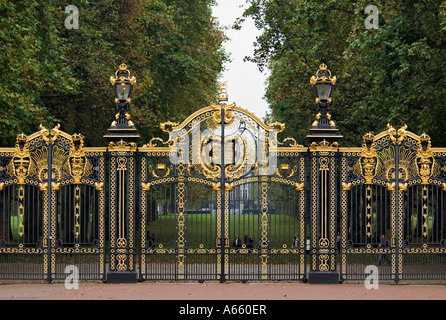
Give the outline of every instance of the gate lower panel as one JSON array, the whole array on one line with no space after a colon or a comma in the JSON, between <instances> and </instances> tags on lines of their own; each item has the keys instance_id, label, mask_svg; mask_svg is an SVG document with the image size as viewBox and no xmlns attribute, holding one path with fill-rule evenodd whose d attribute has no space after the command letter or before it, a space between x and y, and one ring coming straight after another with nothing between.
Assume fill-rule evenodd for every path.
<instances>
[{"instance_id":1,"label":"gate lower panel","mask_svg":"<svg viewBox=\"0 0 446 320\"><path fill-rule=\"evenodd\" d=\"M24 249L8 250L3 247L0 253L0 271L1 279L6 280L47 280L47 267L48 269L47 255L44 255L42 250L38 249L35 250L31 253L29 249ZM17 251L13 253L12 251Z\"/></svg>"},{"instance_id":2,"label":"gate lower panel","mask_svg":"<svg viewBox=\"0 0 446 320\"><path fill-rule=\"evenodd\" d=\"M284 280L295 281L306 281L306 273L305 254L300 254L298 250L293 250L285 249L287 253L270 253L276 250L269 250L265 253L260 252L263 250L254 249L252 250L246 249L239 250L230 250L226 276L227 280L238 281L280 281Z\"/></svg>"},{"instance_id":3,"label":"gate lower panel","mask_svg":"<svg viewBox=\"0 0 446 320\"><path fill-rule=\"evenodd\" d=\"M170 281L175 280L212 281L220 280L220 269L217 263L219 256L214 249L209 250L201 249L201 253L183 253L178 250L172 249L166 250L159 248L160 249L146 250L141 256L141 261L140 280L166 280ZM195 248L190 250L196 251Z\"/></svg>"}]
</instances>

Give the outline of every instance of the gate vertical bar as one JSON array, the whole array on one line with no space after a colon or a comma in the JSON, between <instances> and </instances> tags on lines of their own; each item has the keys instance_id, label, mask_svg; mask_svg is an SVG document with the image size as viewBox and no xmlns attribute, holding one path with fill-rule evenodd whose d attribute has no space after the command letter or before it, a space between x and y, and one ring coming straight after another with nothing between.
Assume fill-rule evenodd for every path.
<instances>
[{"instance_id":1,"label":"gate vertical bar","mask_svg":"<svg viewBox=\"0 0 446 320\"><path fill-rule=\"evenodd\" d=\"M346 253L347 249L347 203L347 193L350 189L352 183L347 183L347 161L346 157L344 153L342 153L340 162L341 170L341 176L340 176L342 188L342 192L340 205L341 215L341 224L339 229L341 237L340 240L340 254L341 258L340 263L341 263L340 274L340 281L342 282L345 278L347 261L347 257Z\"/></svg>"},{"instance_id":2,"label":"gate vertical bar","mask_svg":"<svg viewBox=\"0 0 446 320\"><path fill-rule=\"evenodd\" d=\"M140 249L139 270L138 279L142 280L147 271L146 270L146 232L147 234L146 225L147 211L146 202L147 198L146 193L149 191L150 185L142 182L146 180L146 159L144 155L139 158L140 168L140 177L139 200L140 211L139 212L140 217L139 221L140 239Z\"/></svg>"},{"instance_id":3,"label":"gate vertical bar","mask_svg":"<svg viewBox=\"0 0 446 320\"><path fill-rule=\"evenodd\" d=\"M302 251L301 258L301 268L303 276L302 280L307 281L307 261L306 263L308 253L307 252L307 246L306 242L307 236L307 227L306 229L307 221L307 215L308 205L307 200L308 194L306 190L308 185L307 172L308 163L307 159L307 155L301 155L300 163L300 179L302 188L300 190L300 225L301 235L301 239L300 237Z\"/></svg>"},{"instance_id":4,"label":"gate vertical bar","mask_svg":"<svg viewBox=\"0 0 446 320\"><path fill-rule=\"evenodd\" d=\"M219 100L220 104L221 126L221 144L220 148L221 158L221 166L220 187L219 191L221 195L221 201L220 205L223 206L221 212L220 221L216 222L220 224L221 235L220 242L221 257L220 260L220 282L222 283L226 281L226 268L227 264L226 262L228 258L226 250L226 238L229 236L225 227L225 221L229 208L227 205L227 200L225 181L225 169L224 171L225 163L225 121L224 121L226 114L225 105L222 100Z\"/></svg>"},{"instance_id":5,"label":"gate vertical bar","mask_svg":"<svg viewBox=\"0 0 446 320\"><path fill-rule=\"evenodd\" d=\"M47 225L44 226L47 228L48 239L47 259L48 266L47 269L47 280L50 284L52 282L55 265L54 257L53 252L55 244L55 233L53 229L54 225L53 224L53 219L55 219L53 209L53 201L54 196L52 192L52 143L48 140L48 156L47 161L48 165L47 192L46 190L47 196L46 200L47 202Z\"/></svg>"},{"instance_id":6,"label":"gate vertical bar","mask_svg":"<svg viewBox=\"0 0 446 320\"><path fill-rule=\"evenodd\" d=\"M177 217L176 221L177 225L177 255L178 275L178 279L185 279L185 265L187 256L185 255L186 251L186 227L187 223L186 221L187 217L185 200L186 202L186 194L185 171L185 162L184 157L185 155L184 148L179 149L179 163L177 169L178 178L178 182L176 188L176 194L177 204L176 211Z\"/></svg>"},{"instance_id":7,"label":"gate vertical bar","mask_svg":"<svg viewBox=\"0 0 446 320\"><path fill-rule=\"evenodd\" d=\"M397 284L400 279L402 271L402 255L401 253L403 240L401 235L402 231L402 222L403 206L404 194L399 181L400 177L399 164L400 161L399 156L399 149L400 145L398 140L396 140L395 145L395 184L394 195L395 199L394 206L395 209L394 216L392 216L392 241L391 246L394 253L392 256L392 276Z\"/></svg>"},{"instance_id":8,"label":"gate vertical bar","mask_svg":"<svg viewBox=\"0 0 446 320\"><path fill-rule=\"evenodd\" d=\"M268 177L263 172L260 178L260 210L259 214L260 228L260 235L259 239L260 243L259 247L260 251L260 265L261 263L260 278L262 280L266 280L268 277L268 260L269 256L268 254L269 240L269 236L268 232L269 226L268 207L270 198L269 195L269 188ZM267 170L262 170L263 171Z\"/></svg>"}]
</instances>

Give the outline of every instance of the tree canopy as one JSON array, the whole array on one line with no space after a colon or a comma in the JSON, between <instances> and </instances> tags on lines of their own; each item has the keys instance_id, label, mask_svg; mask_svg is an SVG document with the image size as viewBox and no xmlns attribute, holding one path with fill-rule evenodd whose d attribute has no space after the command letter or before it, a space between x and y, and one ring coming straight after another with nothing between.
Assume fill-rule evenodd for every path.
<instances>
[{"instance_id":1,"label":"tree canopy","mask_svg":"<svg viewBox=\"0 0 446 320\"><path fill-rule=\"evenodd\" d=\"M144 142L160 134L159 123L167 120L182 121L192 112L213 100L216 92L216 80L227 57L222 47L225 36L210 12L215 0L96 0L74 0L69 3L79 8L79 29L68 29L64 27L66 2L59 0L0 0L0 42L3 48L0 59L3 84L0 89L0 145L12 145L17 134L35 132L41 123L48 127L61 123L63 131L82 133L86 138L87 145L105 145L103 137L114 118L113 92L108 79L123 61L137 78L130 114ZM363 134L369 132L378 133L386 128L387 122L397 127L407 124L409 130L419 134L425 132L431 136L433 145L446 146L444 101L445 97L446 0L421 1L417 0L374 1L379 11L378 29L366 29L365 22L369 14L364 11L371 2L363 0L247 0L249 5L243 16L254 18L256 26L264 32L258 37L254 55L248 58L262 68L270 68L266 97L270 105L268 120L286 123L286 134L303 143L315 113L314 94L308 81L323 61L338 79L331 108L332 117L344 138L342 145L359 145Z\"/></svg>"},{"instance_id":2,"label":"tree canopy","mask_svg":"<svg viewBox=\"0 0 446 320\"><path fill-rule=\"evenodd\" d=\"M263 29L263 33L257 39L254 56L247 58L257 64L259 68L270 68L266 97L270 105L269 120L287 123L286 134L294 137L303 144L315 113L314 95L309 80L323 61L338 79L333 95L331 110L332 117L344 138L340 143L345 146L361 144L362 136L367 132L378 133L386 129L387 122L398 128L407 123L409 131L420 134L424 132L430 135L433 145L446 146L446 113L443 105L446 98L446 65L445 61L446 39L446 1L397 0L393 1L378 0L373 3L379 9L377 29L366 29L365 21L370 15L364 11L371 1L323 0L246 0L249 4L243 17L252 17L259 29Z\"/></svg>"},{"instance_id":3,"label":"tree canopy","mask_svg":"<svg viewBox=\"0 0 446 320\"><path fill-rule=\"evenodd\" d=\"M63 131L85 135L87 145L107 145L103 137L114 118L114 96L109 80L121 63L126 63L130 71L137 79L130 113L144 142L160 134L159 123L167 120L180 121L197 109L207 104L216 97L217 79L227 55L222 48L225 37L212 15L211 8L215 0L99 0L95 1L75 0L69 2L79 9L79 29L67 29L64 23L69 14L65 13L66 1L56 0L0 0L0 41L3 50L0 56L0 72L3 84L0 88L0 145L12 145L17 134L35 132L40 124L51 127L60 122Z\"/></svg>"}]
</instances>

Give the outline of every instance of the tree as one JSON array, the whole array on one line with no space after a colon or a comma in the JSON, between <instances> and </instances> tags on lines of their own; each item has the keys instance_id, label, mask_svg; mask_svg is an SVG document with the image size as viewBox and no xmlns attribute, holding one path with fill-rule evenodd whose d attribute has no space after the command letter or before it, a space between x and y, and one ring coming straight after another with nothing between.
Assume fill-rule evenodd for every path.
<instances>
[{"instance_id":1,"label":"tree","mask_svg":"<svg viewBox=\"0 0 446 320\"><path fill-rule=\"evenodd\" d=\"M16 135L23 131L28 134L37 130L40 123L50 128L59 122L65 132L82 133L86 138L86 145L106 145L103 137L114 118L114 97L109 78L121 63L126 63L129 69L137 78L130 114L142 137L143 143L160 134L159 123L167 120L180 121L198 108L211 101L216 94L216 81L226 57L221 45L225 38L211 14L212 0L189 1L177 0L125 0L71 1L79 10L79 29L67 29L64 24L66 2L59 0L12 1L2 0L0 4L1 26L1 41L4 49L0 57L4 69L0 70L3 79L8 85L0 88L0 105L3 111L0 117L0 144L9 145L14 143Z\"/></svg>"},{"instance_id":2,"label":"tree","mask_svg":"<svg viewBox=\"0 0 446 320\"><path fill-rule=\"evenodd\" d=\"M364 134L370 131L376 133L385 130L387 122L397 127L407 124L409 130L419 134L425 132L430 135L434 146L446 145L446 137L443 129L446 116L442 110L442 102L446 98L444 53L446 48L445 1L376 1L375 4L379 10L379 29L367 29L365 23L368 16L364 9L371 3L367 1L271 0L249 0L250 5L243 15L253 17L258 27L264 30L258 39L254 56L249 58L261 68L269 67L271 71L266 96L270 106L269 120L285 122L287 126L286 134L296 138L303 143L315 112L313 94L308 80L316 71L320 63L324 62L339 79L334 92L331 113L344 139L341 144L345 146L360 144Z\"/></svg>"},{"instance_id":3,"label":"tree","mask_svg":"<svg viewBox=\"0 0 446 320\"><path fill-rule=\"evenodd\" d=\"M0 56L2 86L0 86L0 141L2 145L14 145L16 135L22 132L35 132L40 123L47 123L55 120L44 106L40 98L40 94L44 87L49 86L63 94L71 92L75 83L67 64L66 57L58 54L58 50L61 43L58 37L50 5L43 1L8 1L2 0L0 4L0 42L2 49Z\"/></svg>"}]
</instances>

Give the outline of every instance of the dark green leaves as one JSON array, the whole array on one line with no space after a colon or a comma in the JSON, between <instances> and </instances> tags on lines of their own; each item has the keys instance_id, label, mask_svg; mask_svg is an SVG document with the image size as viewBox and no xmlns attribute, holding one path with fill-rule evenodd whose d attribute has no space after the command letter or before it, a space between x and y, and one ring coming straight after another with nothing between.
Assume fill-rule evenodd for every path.
<instances>
[{"instance_id":1,"label":"dark green leaves","mask_svg":"<svg viewBox=\"0 0 446 320\"><path fill-rule=\"evenodd\" d=\"M270 119L285 122L287 126L287 135L296 137L302 144L315 114L314 97L308 79L317 70L320 63L324 61L339 80L333 94L332 116L344 137L342 145L359 145L362 135L369 131L376 133L386 129L389 122L396 127L407 124L409 130L419 134L426 132L431 136L434 145L446 145L444 103L446 96L446 66L444 62L446 45L445 14L445 1L374 1L379 10L379 29L366 29L364 22L367 17L364 9L372 3L365 1L268 0L248 1L252 4L245 14L253 17L259 26L266 28L263 34L258 40L255 54L251 59L261 67L269 66L272 70L266 95L271 107Z\"/></svg>"},{"instance_id":2,"label":"dark green leaves","mask_svg":"<svg viewBox=\"0 0 446 320\"><path fill-rule=\"evenodd\" d=\"M121 0L73 1L69 3L60 0L12 1L1 0L0 5L0 41L2 48L0 59L2 84L0 88L0 145L13 145L17 134L23 132L27 134L37 131L40 123L50 127L60 122L63 130L71 133L78 132L86 136L87 145L106 145L103 137L114 118L115 111L113 91L108 80L120 64L125 62L137 80L130 113L145 143L154 136L160 134L159 123L167 120L176 121L182 120L195 110L213 100L216 94L216 80L221 70L225 55L222 49L223 35L214 22L210 6L214 1L154 0ZM68 4L77 6L79 10L79 29L65 29L64 22L68 15L63 11Z\"/></svg>"}]
</instances>

